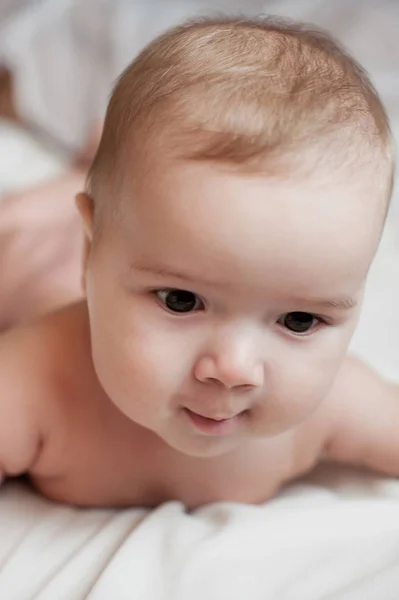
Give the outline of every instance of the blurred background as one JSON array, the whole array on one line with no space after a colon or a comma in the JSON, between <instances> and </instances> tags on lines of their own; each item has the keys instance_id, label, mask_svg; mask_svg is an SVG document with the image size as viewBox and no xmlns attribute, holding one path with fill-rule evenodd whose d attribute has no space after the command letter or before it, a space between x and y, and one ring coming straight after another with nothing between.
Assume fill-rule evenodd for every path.
<instances>
[{"instance_id":1,"label":"blurred background","mask_svg":"<svg viewBox=\"0 0 399 600\"><path fill-rule=\"evenodd\" d=\"M0 0L0 135L0 198L10 192L29 189L42 182L52 180L66 171L87 150L89 158L95 144L96 123L101 122L111 89L116 77L149 40L162 30L190 16L218 13L253 15L268 13L312 22L330 31L350 50L369 72L386 105L397 138L399 129L399 0L29 0ZM373 269L361 325L354 341L355 350L391 376L399 377L399 224L399 200L395 191L390 218L381 249Z\"/></svg>"}]
</instances>

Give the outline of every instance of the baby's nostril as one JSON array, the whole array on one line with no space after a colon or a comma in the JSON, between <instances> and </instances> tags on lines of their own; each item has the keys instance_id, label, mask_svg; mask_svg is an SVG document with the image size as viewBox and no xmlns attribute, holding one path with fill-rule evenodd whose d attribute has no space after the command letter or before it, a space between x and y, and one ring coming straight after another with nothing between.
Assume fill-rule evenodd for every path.
<instances>
[{"instance_id":1,"label":"baby's nostril","mask_svg":"<svg viewBox=\"0 0 399 600\"><path fill-rule=\"evenodd\" d=\"M254 389L254 385L248 384L243 384L235 386L234 385L234 389L241 392L250 391Z\"/></svg>"},{"instance_id":2,"label":"baby's nostril","mask_svg":"<svg viewBox=\"0 0 399 600\"><path fill-rule=\"evenodd\" d=\"M219 379L212 377L208 377L205 379L205 383L217 384L217 385L221 386L223 385L221 381Z\"/></svg>"}]
</instances>

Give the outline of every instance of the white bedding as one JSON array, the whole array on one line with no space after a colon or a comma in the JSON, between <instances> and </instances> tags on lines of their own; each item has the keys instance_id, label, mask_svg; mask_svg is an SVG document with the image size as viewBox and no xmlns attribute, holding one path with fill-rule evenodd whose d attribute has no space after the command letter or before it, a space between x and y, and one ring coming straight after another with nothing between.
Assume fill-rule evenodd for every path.
<instances>
[{"instance_id":1,"label":"white bedding","mask_svg":"<svg viewBox=\"0 0 399 600\"><path fill-rule=\"evenodd\" d=\"M0 600L139 600L144 599L207 600L399 600L399 482L351 470L332 468L318 471L307 479L287 487L277 498L260 507L225 504L210 505L189 515L179 503L166 504L153 511L135 510L120 511L78 510L53 504L39 497L21 483L9 482L0 489ZM372 271L362 318L352 348L389 377L399 379L399 211L394 210ZM0 124L0 191L29 184L59 172L62 166L35 142L4 124ZM373 21L352 23L351 36L360 48L367 48L368 27L377 25L384 31L384 2L375 3L380 8ZM399 111L399 94L392 97L392 90L399 90L399 66L397 72L390 71L390 103L396 131ZM386 50L391 67L392 48L381 39L379 50ZM386 81L383 59L381 71L373 74Z\"/></svg>"},{"instance_id":2,"label":"white bedding","mask_svg":"<svg viewBox=\"0 0 399 600\"><path fill-rule=\"evenodd\" d=\"M119 511L79 510L55 505L40 498L20 484L6 483L0 495L0 598L7 600L130 600L152 599L157 600L244 600L398 600L399 594L399 483L351 471L329 469L317 472L305 481L290 486L275 499L262 506L244 506L224 503L207 506L189 515L181 504L175 502L166 504L153 511L133 510Z\"/></svg>"}]
</instances>

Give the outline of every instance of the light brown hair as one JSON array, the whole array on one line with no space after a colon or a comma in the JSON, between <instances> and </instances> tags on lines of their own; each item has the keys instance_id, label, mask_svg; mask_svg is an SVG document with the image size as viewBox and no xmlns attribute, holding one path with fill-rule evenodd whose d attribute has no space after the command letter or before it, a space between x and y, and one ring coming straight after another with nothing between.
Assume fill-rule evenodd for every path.
<instances>
[{"instance_id":1,"label":"light brown hair","mask_svg":"<svg viewBox=\"0 0 399 600\"><path fill-rule=\"evenodd\" d=\"M264 164L271 164L288 155L302 154L313 149L329 148L332 155L340 147L342 161L353 162L371 149L374 160L385 165L386 195L390 195L392 185L394 156L392 137L386 112L366 73L354 59L327 34L307 25L269 17L250 19L219 17L191 21L168 31L150 43L123 73L117 82L108 106L102 139L88 176L88 191L95 199L104 184L114 179L121 166L121 157L128 152L130 169L134 169L147 143L157 143L162 150L189 159L222 161L239 165L251 165L262 159Z\"/></svg>"}]
</instances>

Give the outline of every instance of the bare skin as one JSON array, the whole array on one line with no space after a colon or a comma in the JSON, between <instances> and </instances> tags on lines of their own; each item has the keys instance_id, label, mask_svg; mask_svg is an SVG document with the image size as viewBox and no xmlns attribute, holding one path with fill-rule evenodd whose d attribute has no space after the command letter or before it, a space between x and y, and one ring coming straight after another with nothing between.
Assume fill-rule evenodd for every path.
<instances>
[{"instance_id":1,"label":"bare skin","mask_svg":"<svg viewBox=\"0 0 399 600\"><path fill-rule=\"evenodd\" d=\"M234 172L214 165L171 163L168 158L157 161L156 176L134 183L126 179L124 195L135 199L121 220L107 220L98 240L93 221L93 200L82 193L77 200L87 237L85 277L87 299L18 329L7 332L0 340L0 471L5 477L27 473L36 487L49 498L82 506L153 506L170 499L180 500L191 508L217 500L259 503L273 496L283 484L306 472L323 459L369 467L391 475L399 475L399 388L383 381L358 361L346 357L348 343L355 326L368 266L378 242L374 182L355 182L319 173L315 179L290 183ZM299 200L313 209L307 220L286 218L297 213ZM287 241L295 236L295 255Z\"/></svg>"},{"instance_id":2,"label":"bare skin","mask_svg":"<svg viewBox=\"0 0 399 600\"><path fill-rule=\"evenodd\" d=\"M0 271L2 275L2 283L0 293L0 331L15 326L82 297L82 269L81 269L84 235L73 198L76 193L84 185L84 172L76 169L56 179L29 190L12 194L2 198L0 204Z\"/></svg>"}]
</instances>

